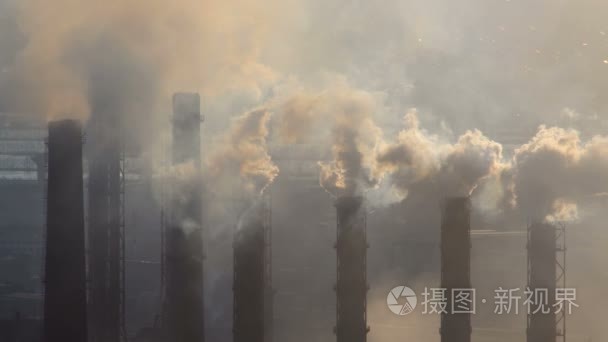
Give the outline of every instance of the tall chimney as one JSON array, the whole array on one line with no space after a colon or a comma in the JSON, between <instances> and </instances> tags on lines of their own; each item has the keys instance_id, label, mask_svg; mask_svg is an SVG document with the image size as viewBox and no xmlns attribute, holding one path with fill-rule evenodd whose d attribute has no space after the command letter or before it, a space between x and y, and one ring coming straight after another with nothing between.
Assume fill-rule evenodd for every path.
<instances>
[{"instance_id":1,"label":"tall chimney","mask_svg":"<svg viewBox=\"0 0 608 342\"><path fill-rule=\"evenodd\" d=\"M555 342L557 337L557 325L556 316L554 310L556 285L557 281L557 269L556 265L557 255L557 231L556 227L550 224L537 221L530 225L528 232L528 286L531 291L546 291L546 303L542 302L540 297L545 295L534 296L532 297L540 302L532 303L528 317L527 342ZM543 306L549 309L548 312L543 312Z\"/></svg>"},{"instance_id":2,"label":"tall chimney","mask_svg":"<svg viewBox=\"0 0 608 342\"><path fill-rule=\"evenodd\" d=\"M234 342L272 342L272 312L271 261L271 233L269 209L266 201L261 200L256 203L242 216L234 238L234 282L233 286L234 296L234 327L233 332Z\"/></svg>"},{"instance_id":3,"label":"tall chimney","mask_svg":"<svg viewBox=\"0 0 608 342\"><path fill-rule=\"evenodd\" d=\"M471 318L469 313L454 313L452 306L454 302L453 289L471 289L470 270L470 251L471 247L470 234L470 201L468 197L452 197L445 199L442 205L441 236L441 288L446 290L447 305L446 312L441 314L441 342L471 342Z\"/></svg>"},{"instance_id":4,"label":"tall chimney","mask_svg":"<svg viewBox=\"0 0 608 342\"><path fill-rule=\"evenodd\" d=\"M114 113L94 112L90 121L89 137L87 147L89 171L87 196L88 200L89 262L89 337L91 342L119 342L126 339L124 324L124 246L123 205L123 181L121 167L121 155L122 151L119 119Z\"/></svg>"},{"instance_id":5,"label":"tall chimney","mask_svg":"<svg viewBox=\"0 0 608 342\"><path fill-rule=\"evenodd\" d=\"M53 121L49 124L48 145L47 225L46 238L44 321L44 342L87 342L85 242L83 192L82 141L82 132L80 123L74 120Z\"/></svg>"},{"instance_id":6,"label":"tall chimney","mask_svg":"<svg viewBox=\"0 0 608 342\"><path fill-rule=\"evenodd\" d=\"M194 93L178 93L173 96L173 134L172 157L174 166L191 164L194 173L183 179L175 179L170 197L168 224L165 234L165 258L164 262L165 276L165 292L163 316L164 325L170 341L175 342L204 342L203 260L204 256L202 234L202 186L200 176L201 163L200 150L200 128L201 120L199 95Z\"/></svg>"},{"instance_id":7,"label":"tall chimney","mask_svg":"<svg viewBox=\"0 0 608 342\"><path fill-rule=\"evenodd\" d=\"M335 330L337 337L337 342L366 342L368 329L367 325L366 308L367 302L366 297L368 288L367 281L367 262L366 215L363 198L358 196L341 196L335 202L337 213L337 241L336 245L337 255L337 282L336 286L337 302L337 324Z\"/></svg>"}]
</instances>

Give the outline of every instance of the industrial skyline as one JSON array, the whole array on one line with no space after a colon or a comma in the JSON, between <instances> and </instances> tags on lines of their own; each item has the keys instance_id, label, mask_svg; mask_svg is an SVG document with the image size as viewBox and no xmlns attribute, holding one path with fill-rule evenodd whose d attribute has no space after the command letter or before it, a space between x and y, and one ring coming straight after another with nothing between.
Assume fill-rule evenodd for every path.
<instances>
[{"instance_id":1,"label":"industrial skyline","mask_svg":"<svg viewBox=\"0 0 608 342\"><path fill-rule=\"evenodd\" d=\"M608 304L606 264L608 179L608 4L599 0L465 0L457 3L449 0L268 0L82 1L0 0L0 342L387 342L404 340L446 342L584 342L608 340L601 318ZM573 312L550 311L577 297ZM540 296L544 303L531 303L529 295Z\"/></svg>"}]
</instances>

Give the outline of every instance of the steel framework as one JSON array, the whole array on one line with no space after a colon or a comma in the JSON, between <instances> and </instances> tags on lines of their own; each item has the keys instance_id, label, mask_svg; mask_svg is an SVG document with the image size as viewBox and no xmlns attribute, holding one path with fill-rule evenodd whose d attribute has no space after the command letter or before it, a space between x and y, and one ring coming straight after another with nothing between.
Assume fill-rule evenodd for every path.
<instances>
[{"instance_id":1,"label":"steel framework","mask_svg":"<svg viewBox=\"0 0 608 342\"><path fill-rule=\"evenodd\" d=\"M546 302L537 303L533 302L527 318L527 341L532 342L550 342L559 341L566 342L566 309L554 314L553 307L555 303L556 287L566 288L566 227L563 222L553 224L540 222L530 222L527 227L528 240L527 245L527 269L528 287L531 292L537 289L547 290L547 297ZM550 308L550 312L546 313L541 312L543 304Z\"/></svg>"},{"instance_id":2,"label":"steel framework","mask_svg":"<svg viewBox=\"0 0 608 342\"><path fill-rule=\"evenodd\" d=\"M122 342L127 340L125 321L125 239L124 235L125 225L125 163L123 133L116 134L116 129L112 117L100 116L93 116L90 129L88 200L89 262L89 274L90 286L89 290L90 306L90 338L92 342Z\"/></svg>"}]
</instances>

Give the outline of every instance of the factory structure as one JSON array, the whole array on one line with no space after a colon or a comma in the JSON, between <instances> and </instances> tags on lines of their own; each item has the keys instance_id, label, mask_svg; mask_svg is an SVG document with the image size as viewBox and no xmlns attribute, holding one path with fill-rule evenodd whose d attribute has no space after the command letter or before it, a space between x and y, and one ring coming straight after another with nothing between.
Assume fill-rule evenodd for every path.
<instances>
[{"instance_id":1,"label":"factory structure","mask_svg":"<svg viewBox=\"0 0 608 342\"><path fill-rule=\"evenodd\" d=\"M538 301L532 304L527 320L527 341L532 342L566 341L566 314L564 310L558 313L553 310L546 310L546 308L554 308L556 304L556 288L566 289L566 231L564 226L537 221L533 221L528 227L527 235L528 239L528 286L531 291L542 291L539 293L546 293L546 299Z\"/></svg>"},{"instance_id":2,"label":"factory structure","mask_svg":"<svg viewBox=\"0 0 608 342\"><path fill-rule=\"evenodd\" d=\"M196 93L176 93L173 98L171 161L159 217L158 299L156 319L138 332L128 330L128 250L137 244L129 244L125 188L129 179L125 164L125 144L122 125L117 118L93 114L88 126L74 120L49 122L44 151L38 151L35 166L18 163L11 171L36 179L33 183L43 200L44 232L38 252L43 270L39 288L41 309L33 315L40 324L40 335L27 340L50 342L125 342L130 340L156 342L203 342L208 339L210 309L205 300L209 272L205 263L207 247L201 157L201 99ZM299 226L288 214L274 213L276 202L288 195L279 188L284 185L312 199L298 210L314 210L329 203L317 200L326 195L307 175L317 171L290 174L273 184L276 190L270 189L243 206L232 235L231 310L232 342L268 342L288 340L289 330L282 330L285 308L277 306L277 299L297 303L288 309L304 316L309 295L315 291L310 283L301 284L302 293L282 291L291 275L302 270L288 267L274 256L299 247L273 245L275 234L289 234L276 228L277 222L293 224L295 230L313 229ZM330 331L337 342L366 342L371 331L368 316L368 250L368 210L364 197L352 195L334 198L334 207L311 219L326 239L336 238L327 270L317 273L321 277L331 277L330 267L335 270L334 299L324 298L326 309L322 314L334 314L335 321L322 325L309 328L316 331ZM445 289L450 303L455 289L473 288L471 272L471 203L469 197L448 197L441 202L436 214L440 217L440 287ZM549 289L549 306L557 288L565 286L565 227L535 220L527 229L527 286L531 289ZM554 342L566 339L566 314L536 312L526 317L527 342ZM439 334L442 342L470 342L473 332L471 314L441 313ZM26 341L16 333L7 342ZM290 159L278 157L278 163L291 164ZM318 160L318 154L312 151L309 161ZM304 323L297 329L308 330ZM20 314L13 319L22 320ZM319 270L327 265L317 265Z\"/></svg>"}]
</instances>

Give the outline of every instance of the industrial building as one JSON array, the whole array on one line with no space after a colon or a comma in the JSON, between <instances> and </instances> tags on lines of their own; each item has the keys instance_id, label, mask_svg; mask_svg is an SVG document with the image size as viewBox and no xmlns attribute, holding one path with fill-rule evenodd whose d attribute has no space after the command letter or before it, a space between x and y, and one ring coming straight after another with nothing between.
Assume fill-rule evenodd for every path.
<instances>
[{"instance_id":1,"label":"industrial building","mask_svg":"<svg viewBox=\"0 0 608 342\"><path fill-rule=\"evenodd\" d=\"M12 341L39 342L42 336L43 298L43 282L46 206L46 146L45 141L48 134L48 126L43 122L8 113L0 113L0 195L0 260L0 267L3 275L0 280L0 340ZM23 214L23 208L27 208L27 215Z\"/></svg>"}]
</instances>

